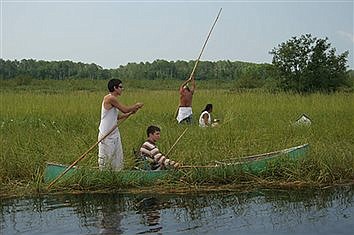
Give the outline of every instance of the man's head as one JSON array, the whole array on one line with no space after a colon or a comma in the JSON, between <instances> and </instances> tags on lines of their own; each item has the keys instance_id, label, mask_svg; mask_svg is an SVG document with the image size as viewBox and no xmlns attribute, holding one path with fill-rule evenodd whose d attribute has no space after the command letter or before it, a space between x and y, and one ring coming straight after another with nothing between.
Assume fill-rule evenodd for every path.
<instances>
[{"instance_id":1,"label":"man's head","mask_svg":"<svg viewBox=\"0 0 354 235\"><path fill-rule=\"evenodd\" d=\"M112 92L116 89L118 89L122 88L121 83L122 85L122 81L118 79L111 79L108 83L108 89L111 93Z\"/></svg>"},{"instance_id":2,"label":"man's head","mask_svg":"<svg viewBox=\"0 0 354 235\"><path fill-rule=\"evenodd\" d=\"M151 126L148 127L146 132L147 134L148 139L154 143L160 139L160 128L156 126L151 125Z\"/></svg>"}]
</instances>

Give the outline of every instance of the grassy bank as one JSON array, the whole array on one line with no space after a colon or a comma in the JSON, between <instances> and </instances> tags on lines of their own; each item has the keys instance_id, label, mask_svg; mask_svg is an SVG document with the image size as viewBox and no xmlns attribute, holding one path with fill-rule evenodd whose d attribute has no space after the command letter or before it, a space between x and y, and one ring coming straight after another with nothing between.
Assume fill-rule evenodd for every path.
<instances>
[{"instance_id":1,"label":"grassy bank","mask_svg":"<svg viewBox=\"0 0 354 235\"><path fill-rule=\"evenodd\" d=\"M226 184L241 184L247 182L270 184L277 182L302 182L306 184L330 184L354 181L354 108L354 95L342 93L328 95L318 94L303 96L292 94L273 94L257 92L244 92L240 93L232 91L232 83L225 83L219 86L212 82L199 84L192 104L196 122L200 112L208 102L214 104L213 116L221 120L221 126L205 130L195 125L189 127L187 132L170 153L170 158L179 161L185 165L206 165L216 160L221 160L277 150L305 143L310 143L310 152L303 161L272 168L269 172L259 176L245 175L232 172L222 172L216 176L203 172L191 173L181 181L166 181L161 184L184 187L189 185ZM7 190L23 189L29 192L37 191L46 192L45 186L42 180L44 166L46 161L51 161L70 164L96 142L102 98L106 93L106 81L84 81L37 81L27 84L2 83L1 90L0 126L1 132L0 183L3 193ZM123 123L120 128L125 156L125 165L127 169L134 167L133 149L137 149L146 137L145 131L148 125L155 124L162 128L162 138L159 144L160 149L165 153L169 150L186 127L177 125L174 116L178 102L178 81L174 81L172 85L161 82L136 81L125 83L126 90L120 100L127 105L139 101L145 103L144 108ZM90 185L90 189L110 188L119 189L123 187L112 179L108 177L101 179L97 185ZM306 113L314 122L310 127L293 126L293 123L302 113ZM97 148L96 148L79 165L97 167ZM69 188L82 188L86 185L70 185L60 187ZM133 184L124 187L134 187L143 186Z\"/></svg>"}]
</instances>

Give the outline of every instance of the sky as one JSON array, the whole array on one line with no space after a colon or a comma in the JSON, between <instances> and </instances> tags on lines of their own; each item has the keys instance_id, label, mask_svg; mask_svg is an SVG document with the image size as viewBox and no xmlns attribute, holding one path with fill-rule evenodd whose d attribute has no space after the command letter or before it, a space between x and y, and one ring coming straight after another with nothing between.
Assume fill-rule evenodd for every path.
<instances>
[{"instance_id":1,"label":"sky","mask_svg":"<svg viewBox=\"0 0 354 235\"><path fill-rule=\"evenodd\" d=\"M310 33L313 37L322 38L328 37L328 41L336 50L337 55L349 50L348 67L354 70L354 18L354 0L334 1L294 1L288 0L284 1L192 1L123 1L45 0L30 1L1 0L1 59L14 60L30 59L52 61L70 60L75 62L94 63L105 68L115 68L128 63L152 62L158 59L170 61L184 60L188 61L197 59L204 43L220 9L223 9L201 56L202 61L215 61L224 60L260 63L272 63L272 55L268 53L274 48L294 37Z\"/></svg>"}]
</instances>

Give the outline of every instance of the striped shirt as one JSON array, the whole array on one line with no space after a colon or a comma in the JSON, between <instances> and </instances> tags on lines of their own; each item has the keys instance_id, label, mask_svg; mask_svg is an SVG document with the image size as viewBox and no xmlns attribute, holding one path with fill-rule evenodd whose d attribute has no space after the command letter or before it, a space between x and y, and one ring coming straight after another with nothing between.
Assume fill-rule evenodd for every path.
<instances>
[{"instance_id":1,"label":"striped shirt","mask_svg":"<svg viewBox=\"0 0 354 235\"><path fill-rule=\"evenodd\" d=\"M147 140L147 141L144 142L140 149L140 154L152 165L158 165L158 169L162 169L166 167L166 166L170 166L176 168L180 167L179 166L179 163L169 159L162 154L159 150L155 144Z\"/></svg>"}]
</instances>

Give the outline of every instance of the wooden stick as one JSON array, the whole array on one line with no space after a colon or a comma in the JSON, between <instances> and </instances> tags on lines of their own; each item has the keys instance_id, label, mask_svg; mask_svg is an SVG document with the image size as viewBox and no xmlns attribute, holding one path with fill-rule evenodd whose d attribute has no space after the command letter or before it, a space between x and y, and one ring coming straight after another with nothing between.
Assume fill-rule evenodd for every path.
<instances>
[{"instance_id":1,"label":"wooden stick","mask_svg":"<svg viewBox=\"0 0 354 235\"><path fill-rule=\"evenodd\" d=\"M257 158L273 155L280 154L285 150L277 150L279 151L275 151L266 153L253 155L249 156L242 157L240 158L246 160L251 159Z\"/></svg>"},{"instance_id":2,"label":"wooden stick","mask_svg":"<svg viewBox=\"0 0 354 235\"><path fill-rule=\"evenodd\" d=\"M215 168L220 166L212 165L181 165L183 166L179 166L178 169L182 169L185 168L189 169L193 169L196 168L194 169L201 168Z\"/></svg>"},{"instance_id":3,"label":"wooden stick","mask_svg":"<svg viewBox=\"0 0 354 235\"><path fill-rule=\"evenodd\" d=\"M171 152L174 147L185 133L187 131L188 127L183 131L183 132L177 139L170 149L169 150L165 155L166 156Z\"/></svg>"},{"instance_id":4,"label":"wooden stick","mask_svg":"<svg viewBox=\"0 0 354 235\"><path fill-rule=\"evenodd\" d=\"M84 153L68 167L67 167L65 171L64 171L55 179L48 185L47 189L48 189L55 183L63 176L73 167L81 160L91 151L101 142L115 130L118 126L118 124L117 124L101 138L93 145ZM124 120L128 119L129 116L128 116L123 119L121 119L121 121L119 124L123 123Z\"/></svg>"},{"instance_id":5,"label":"wooden stick","mask_svg":"<svg viewBox=\"0 0 354 235\"><path fill-rule=\"evenodd\" d=\"M205 47L207 43L213 29L221 13L222 9L221 7L219 11L219 12L208 34L206 41L205 41L201 51L197 59L193 69L190 76L191 77L193 76L196 68L198 64Z\"/></svg>"},{"instance_id":6,"label":"wooden stick","mask_svg":"<svg viewBox=\"0 0 354 235\"><path fill-rule=\"evenodd\" d=\"M257 158L264 157L272 155L278 155L287 151L289 149L285 149L283 150L279 150L271 152L264 153L260 154L253 155L237 158L233 158L225 159L225 161L236 160L234 159L239 160L246 160L253 159Z\"/></svg>"},{"instance_id":7,"label":"wooden stick","mask_svg":"<svg viewBox=\"0 0 354 235\"><path fill-rule=\"evenodd\" d=\"M192 71L189 78L187 79L191 79L194 75L195 71L200 59L206 45L213 29L221 13L222 9L221 7L219 11L219 12L211 28L205 41L201 51L196 61ZM175 114L175 118L177 118L179 110L179 106L177 106L177 109ZM188 84L187 82L186 84Z\"/></svg>"},{"instance_id":8,"label":"wooden stick","mask_svg":"<svg viewBox=\"0 0 354 235\"><path fill-rule=\"evenodd\" d=\"M234 118L231 118L221 123L220 125L224 125L230 122L231 122L231 121L236 119L236 117L232 117Z\"/></svg>"}]
</instances>

